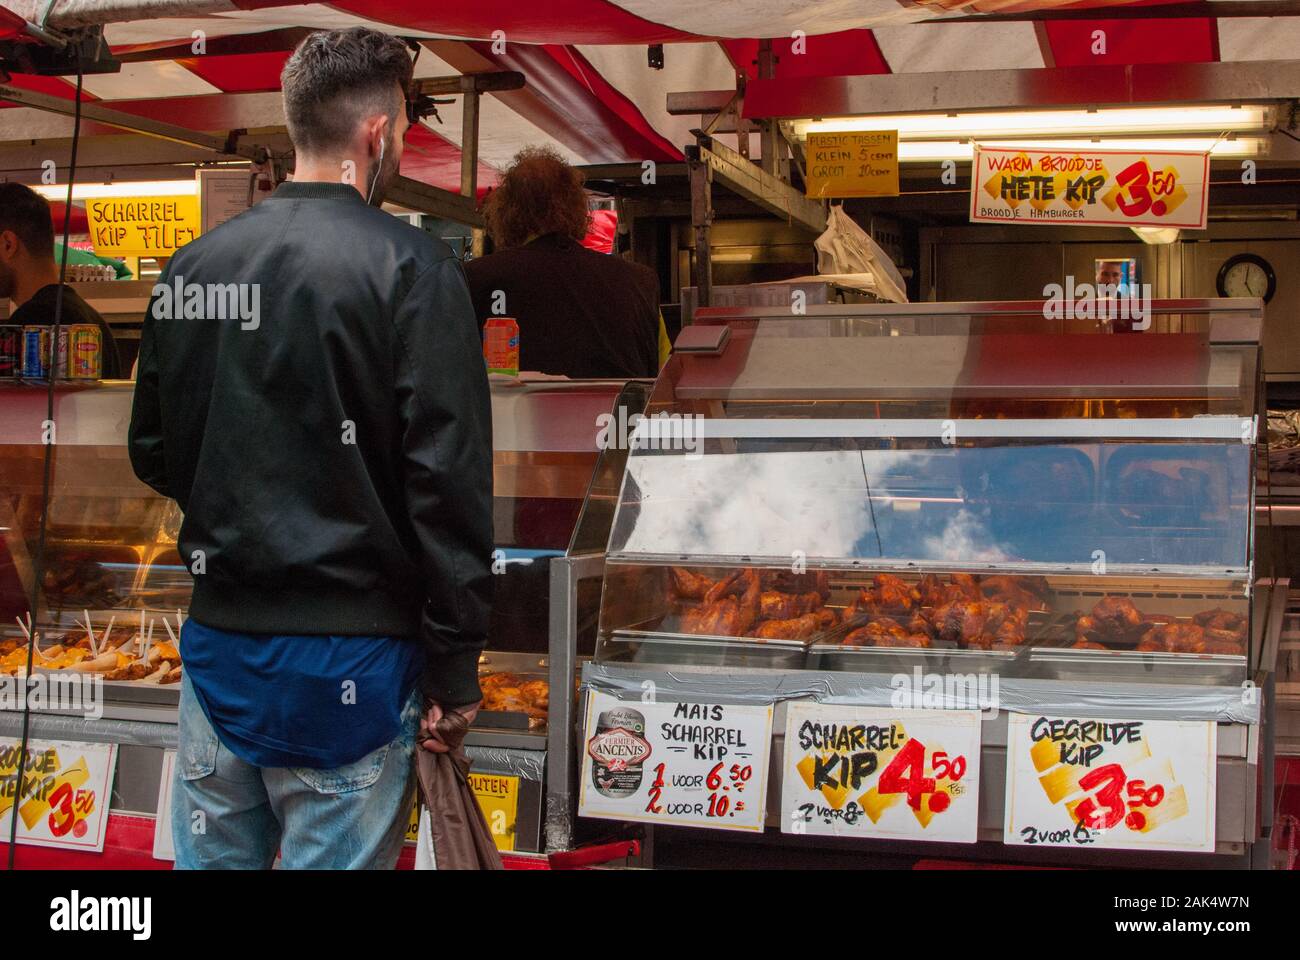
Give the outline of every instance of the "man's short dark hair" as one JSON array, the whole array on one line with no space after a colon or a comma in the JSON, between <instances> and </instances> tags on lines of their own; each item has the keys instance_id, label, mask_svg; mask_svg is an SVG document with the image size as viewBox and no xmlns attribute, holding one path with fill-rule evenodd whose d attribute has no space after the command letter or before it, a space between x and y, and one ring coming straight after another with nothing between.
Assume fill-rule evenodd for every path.
<instances>
[{"instance_id":1,"label":"man's short dark hair","mask_svg":"<svg viewBox=\"0 0 1300 960\"><path fill-rule=\"evenodd\" d=\"M30 256L40 258L52 258L54 250L54 233L50 205L42 196L23 184L10 182L0 184L0 231L12 231L22 243Z\"/></svg>"},{"instance_id":2,"label":"man's short dark hair","mask_svg":"<svg viewBox=\"0 0 1300 960\"><path fill-rule=\"evenodd\" d=\"M394 121L402 103L394 100L394 86L406 91L412 78L412 58L403 40L362 26L347 29L312 33L302 41L284 66L281 81L289 136L297 150L310 154L329 154L347 148L360 121L376 113L387 112Z\"/></svg>"}]
</instances>

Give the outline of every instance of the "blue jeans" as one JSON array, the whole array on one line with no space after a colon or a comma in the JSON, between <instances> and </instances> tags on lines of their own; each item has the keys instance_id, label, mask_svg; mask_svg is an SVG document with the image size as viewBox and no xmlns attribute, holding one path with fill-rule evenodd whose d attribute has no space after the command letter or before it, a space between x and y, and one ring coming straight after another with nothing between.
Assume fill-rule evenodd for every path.
<instances>
[{"instance_id":1,"label":"blue jeans","mask_svg":"<svg viewBox=\"0 0 1300 960\"><path fill-rule=\"evenodd\" d=\"M179 714L179 736L172 809L173 838L177 869L269 869L279 850L282 869L394 869L414 802L415 782L412 771L419 712L418 694L413 694L402 713L403 728L398 738L348 765L332 769L257 767L238 758L221 744L185 676L182 681Z\"/></svg>"}]
</instances>

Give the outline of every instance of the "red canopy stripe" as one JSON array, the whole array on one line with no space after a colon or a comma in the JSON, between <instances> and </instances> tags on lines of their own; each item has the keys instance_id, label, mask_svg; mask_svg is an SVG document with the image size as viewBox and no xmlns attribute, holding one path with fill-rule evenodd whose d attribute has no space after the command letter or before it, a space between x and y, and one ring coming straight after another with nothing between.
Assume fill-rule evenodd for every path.
<instances>
[{"instance_id":1,"label":"red canopy stripe","mask_svg":"<svg viewBox=\"0 0 1300 960\"><path fill-rule=\"evenodd\" d=\"M459 72L470 73L491 70L512 70L524 73L528 83L523 89L492 94L521 116L589 162L616 162L630 159L677 160L682 155L650 127L636 110L620 95L625 104L621 112L601 99L600 91L613 89L589 68L585 80L574 63L586 63L585 59L573 60L566 56L567 65L562 65L547 47L508 43L502 55L492 54L490 42L426 41L428 48Z\"/></svg>"},{"instance_id":2,"label":"red canopy stripe","mask_svg":"<svg viewBox=\"0 0 1300 960\"><path fill-rule=\"evenodd\" d=\"M864 29L805 37L802 41L803 54L794 52L794 39L788 37L773 39L773 52L776 58L775 73L776 78L793 77L880 74L892 72L872 31ZM736 69L744 72L752 79L757 77L758 40L725 40L721 42Z\"/></svg>"},{"instance_id":3,"label":"red canopy stripe","mask_svg":"<svg viewBox=\"0 0 1300 960\"><path fill-rule=\"evenodd\" d=\"M482 0L461 4L442 3L426 4L416 0L336 0L331 6L364 18L422 31L456 37L491 39L495 30L503 30L507 44L539 44L550 43L562 38L565 43L584 44L616 43L655 43L697 40L696 36L640 18L606 0L547 0L543 3L522 3L518 0ZM236 0L254 3L259 0Z\"/></svg>"},{"instance_id":4,"label":"red canopy stripe","mask_svg":"<svg viewBox=\"0 0 1300 960\"><path fill-rule=\"evenodd\" d=\"M1092 66L1106 64L1209 62L1218 60L1218 38L1216 21L1208 18L1169 19L1049 21L1039 24L1048 39L1052 65L1059 67Z\"/></svg>"}]
</instances>

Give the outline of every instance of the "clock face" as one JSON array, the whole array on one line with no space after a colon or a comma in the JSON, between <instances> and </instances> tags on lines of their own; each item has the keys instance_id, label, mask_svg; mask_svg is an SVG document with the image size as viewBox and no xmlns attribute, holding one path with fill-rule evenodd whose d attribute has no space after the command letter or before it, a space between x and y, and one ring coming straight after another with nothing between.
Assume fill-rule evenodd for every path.
<instances>
[{"instance_id":1,"label":"clock face","mask_svg":"<svg viewBox=\"0 0 1300 960\"><path fill-rule=\"evenodd\" d=\"M1249 261L1242 261L1231 266L1224 275L1223 284L1226 295L1230 297L1243 297L1262 298L1267 294L1269 285L1266 271L1259 264Z\"/></svg>"}]
</instances>

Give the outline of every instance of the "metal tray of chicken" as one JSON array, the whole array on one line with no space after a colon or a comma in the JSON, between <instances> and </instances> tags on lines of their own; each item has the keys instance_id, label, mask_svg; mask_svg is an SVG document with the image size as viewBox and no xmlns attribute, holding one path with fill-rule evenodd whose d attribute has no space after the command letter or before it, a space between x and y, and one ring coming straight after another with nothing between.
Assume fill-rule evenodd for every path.
<instances>
[{"instance_id":1,"label":"metal tray of chicken","mask_svg":"<svg viewBox=\"0 0 1300 960\"><path fill-rule=\"evenodd\" d=\"M1118 680L1136 682L1152 681L1213 685L1237 685L1247 678L1247 664L1245 655L1183 653L1146 651L1117 647L1101 650L1068 646L1036 646L1030 652L1030 663L1035 676L1044 679L1072 681Z\"/></svg>"},{"instance_id":2,"label":"metal tray of chicken","mask_svg":"<svg viewBox=\"0 0 1300 960\"><path fill-rule=\"evenodd\" d=\"M917 666L927 672L1005 673L1013 662L1025 656L1024 647L1002 650L963 649L952 642L936 640L930 648L872 646L814 645L809 652L809 665L811 669L839 670L857 672L906 672Z\"/></svg>"},{"instance_id":3,"label":"metal tray of chicken","mask_svg":"<svg viewBox=\"0 0 1300 960\"><path fill-rule=\"evenodd\" d=\"M801 669L805 667L811 640L764 639L675 633L641 629L642 624L635 627L613 630L610 642L626 645L626 651L613 651L612 659L624 662L686 666L715 666L762 667L784 669Z\"/></svg>"},{"instance_id":4,"label":"metal tray of chicken","mask_svg":"<svg viewBox=\"0 0 1300 960\"><path fill-rule=\"evenodd\" d=\"M874 618L861 618L841 624L828 633L825 641L814 644L809 651L809 668L858 672L890 672L909 671L916 666L928 672L954 671L968 673L1006 672L1010 663L1026 656L1024 644L1012 649L986 650L960 647L957 642L935 639L929 648L885 646L843 646L842 639L871 619L899 619L895 617L886 616ZM1027 630L1041 631L1051 617L1047 612L1030 610Z\"/></svg>"},{"instance_id":5,"label":"metal tray of chicken","mask_svg":"<svg viewBox=\"0 0 1300 960\"><path fill-rule=\"evenodd\" d=\"M549 683L549 658L536 653L487 650L481 653L478 664L478 674L481 682L487 677L503 674L512 674L522 681L539 680ZM548 720L522 711L489 709L492 699L485 690L484 700L473 725L475 730L488 728L545 733Z\"/></svg>"}]
</instances>

